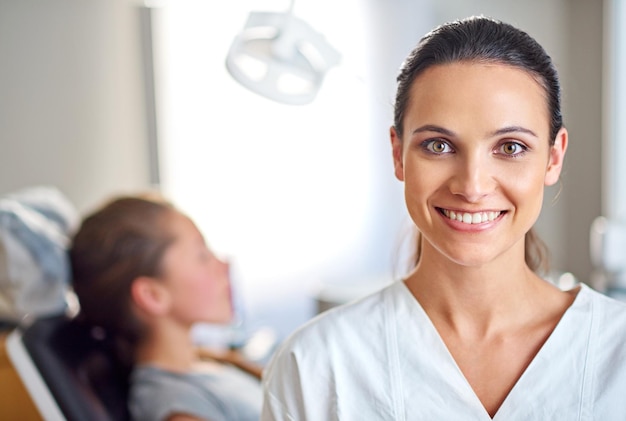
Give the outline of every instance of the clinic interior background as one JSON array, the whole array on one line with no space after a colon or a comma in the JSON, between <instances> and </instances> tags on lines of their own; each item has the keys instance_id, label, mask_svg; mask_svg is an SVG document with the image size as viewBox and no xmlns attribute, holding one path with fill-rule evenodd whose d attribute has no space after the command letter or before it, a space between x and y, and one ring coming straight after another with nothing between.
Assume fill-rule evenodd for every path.
<instances>
[{"instance_id":1,"label":"clinic interior background","mask_svg":"<svg viewBox=\"0 0 626 421\"><path fill-rule=\"evenodd\" d=\"M619 146L614 142L615 82L610 69L616 60L610 22L619 1L555 0L388 0L297 0L293 13L319 31L341 54L341 63L330 70L316 99L310 105L294 106L276 103L248 91L228 75L224 63L229 46L252 10L285 11L290 0L241 0L234 2L183 0L152 2L149 34L137 11L146 4L130 0L0 0L0 162L0 195L27 186L44 184L58 187L85 213L108 196L157 186L196 221L215 252L231 260L237 296L248 327L270 325L281 337L313 315L321 291L334 291L339 301L401 277L411 232L403 202L402 186L393 176L388 130L391 123L396 73L403 58L425 32L438 23L479 13L504 20L526 30L548 49L562 76L565 123L570 132L570 145L561 187L547 189L544 209L537 228L550 247L554 271L571 273L586 283L596 270L589 254L589 229L595 217L613 213L620 205L612 193L626 176L613 161Z\"/></svg>"}]
</instances>

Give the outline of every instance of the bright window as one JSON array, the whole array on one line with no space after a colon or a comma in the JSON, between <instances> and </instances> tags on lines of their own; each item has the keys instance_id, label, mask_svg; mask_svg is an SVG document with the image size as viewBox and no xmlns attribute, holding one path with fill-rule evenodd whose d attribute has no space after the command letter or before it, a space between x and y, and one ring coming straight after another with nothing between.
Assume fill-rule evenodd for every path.
<instances>
[{"instance_id":1,"label":"bright window","mask_svg":"<svg viewBox=\"0 0 626 421\"><path fill-rule=\"evenodd\" d=\"M162 189L195 220L216 252L231 259L234 265L236 286L251 317L257 318L272 312L290 314L283 327L287 331L308 318L314 311L312 297L317 286L324 282L357 282L392 276L394 246L404 217L399 183L393 179L387 127L391 124L391 98L376 97L370 88L366 52L369 46L360 4L358 0L296 2L294 13L317 30L342 54L341 65L329 71L316 100L310 105L292 106L275 103L248 91L229 76L224 63L232 39L243 26L250 10L285 11L290 3L286 1L267 1L209 2L205 0L178 0L167 3L157 14L155 39ZM385 125L380 131L375 128L374 120Z\"/></svg>"}]
</instances>

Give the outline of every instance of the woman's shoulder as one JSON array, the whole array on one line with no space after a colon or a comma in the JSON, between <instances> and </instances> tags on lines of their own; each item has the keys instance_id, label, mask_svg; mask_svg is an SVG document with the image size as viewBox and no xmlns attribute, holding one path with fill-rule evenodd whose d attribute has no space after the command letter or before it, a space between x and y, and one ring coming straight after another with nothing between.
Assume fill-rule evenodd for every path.
<instances>
[{"instance_id":1,"label":"woman's shoulder","mask_svg":"<svg viewBox=\"0 0 626 421\"><path fill-rule=\"evenodd\" d=\"M613 320L612 323L619 324L626 324L626 302L617 299L600 292L585 284L581 284L581 289L580 294L582 294L584 299L592 303L594 313L603 318Z\"/></svg>"},{"instance_id":2,"label":"woman's shoulder","mask_svg":"<svg viewBox=\"0 0 626 421\"><path fill-rule=\"evenodd\" d=\"M622 396L626 386L626 303L599 292L583 284L580 292L582 300L588 305L580 307L590 309L587 314L591 330L582 329L578 330L578 334L590 333L586 336L588 351L585 357L588 363L585 367L589 374L590 381L587 389L593 401L594 419L623 419L624 412L623 407L617 404L623 400Z\"/></svg>"},{"instance_id":3,"label":"woman's shoulder","mask_svg":"<svg viewBox=\"0 0 626 421\"><path fill-rule=\"evenodd\" d=\"M280 406L287 402L290 409L298 408L303 399L314 399L318 404L331 400L329 385L337 381L351 382L363 376L368 377L380 374L380 379L385 376L379 372L387 368L385 364L387 344L384 335L388 319L387 313L394 310L392 302L395 296L402 293L403 283L394 283L376 292L347 304L326 311L306 323L289 336L277 349L263 373L263 383L266 396L281 396ZM353 373L347 377L341 373Z\"/></svg>"},{"instance_id":4,"label":"woman's shoulder","mask_svg":"<svg viewBox=\"0 0 626 421\"><path fill-rule=\"evenodd\" d=\"M295 345L301 342L306 342L308 346L313 342L328 342L345 338L345 335L367 331L367 327L374 327L378 325L383 317L386 309L385 302L388 296L394 294L394 290L398 289L398 283L394 282L372 293L348 303L337 306L317 315L294 331L284 343Z\"/></svg>"},{"instance_id":5,"label":"woman's shoulder","mask_svg":"<svg viewBox=\"0 0 626 421\"><path fill-rule=\"evenodd\" d=\"M389 298L397 294L402 286L395 282L378 291L357 300L328 310L316 316L297 329L283 341L276 351L264 373L264 378L273 367L279 370L296 370L305 366L326 366L342 362L346 358L356 358L352 350L365 346L369 353L376 352L375 347L379 345L377 341L373 341L385 327L386 320L386 313L389 308Z\"/></svg>"},{"instance_id":6,"label":"woman's shoulder","mask_svg":"<svg viewBox=\"0 0 626 421\"><path fill-rule=\"evenodd\" d=\"M619 347L623 349L626 345L626 302L618 300L600 292L582 283L580 293L581 303L580 307L588 309L595 343L600 347L606 349Z\"/></svg>"}]
</instances>

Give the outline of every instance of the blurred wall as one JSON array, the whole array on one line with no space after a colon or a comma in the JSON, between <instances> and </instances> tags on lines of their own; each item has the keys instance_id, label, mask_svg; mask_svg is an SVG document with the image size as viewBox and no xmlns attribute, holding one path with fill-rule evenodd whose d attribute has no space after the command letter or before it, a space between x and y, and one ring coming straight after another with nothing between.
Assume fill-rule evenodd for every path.
<instances>
[{"instance_id":1,"label":"blurred wall","mask_svg":"<svg viewBox=\"0 0 626 421\"><path fill-rule=\"evenodd\" d=\"M567 2L570 8L568 17L569 21L565 35L568 41L568 59L566 65L568 76L565 86L565 123L570 132L570 147L563 179L565 211L563 217L565 221L565 232L561 239L563 248L566 252L562 267L579 276L581 280L588 281L592 271L589 242L591 225L594 219L602 214L603 137L603 79L603 1L571 0Z\"/></svg>"},{"instance_id":2,"label":"blurred wall","mask_svg":"<svg viewBox=\"0 0 626 421\"><path fill-rule=\"evenodd\" d=\"M149 180L140 23L137 8L129 0L0 0L0 145L0 194L30 185L45 184L58 186L82 211L112 192L148 188Z\"/></svg>"}]
</instances>

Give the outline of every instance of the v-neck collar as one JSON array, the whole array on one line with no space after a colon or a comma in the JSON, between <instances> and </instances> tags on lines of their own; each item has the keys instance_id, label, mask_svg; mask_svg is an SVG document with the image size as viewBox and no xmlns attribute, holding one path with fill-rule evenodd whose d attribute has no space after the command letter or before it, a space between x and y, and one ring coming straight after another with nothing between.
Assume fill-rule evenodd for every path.
<instances>
[{"instance_id":1,"label":"v-neck collar","mask_svg":"<svg viewBox=\"0 0 626 421\"><path fill-rule=\"evenodd\" d=\"M491 418L450 352L424 309L403 282L397 282L396 289L401 291L389 295L392 321L394 333L387 340L396 342L395 348L399 350L416 349L415 353L406 358L418 359L414 363L429 381L439 378L443 380L433 382L432 387L445 388L427 397L435 400L440 391L444 402L446 395L453 396L472 413L466 419L503 421L513 419L528 419L529 414L534 419L554 419L550 411L554 406L548 404L550 400L557 397L559 385L564 385L579 384L579 393L568 397L558 395L558 399L571 400L570 406L578 406L576 418L566 419L577 419L583 402L584 383L590 374L585 370L591 331L592 317L589 317L591 302L588 286L582 284L573 302L563 315L548 338L512 388L495 415ZM412 361L401 361L399 351L393 369L401 374L404 368L412 365ZM410 392L411 384L396 387L404 393L409 389L408 398L414 399ZM582 352L564 353L571 348Z\"/></svg>"}]
</instances>

